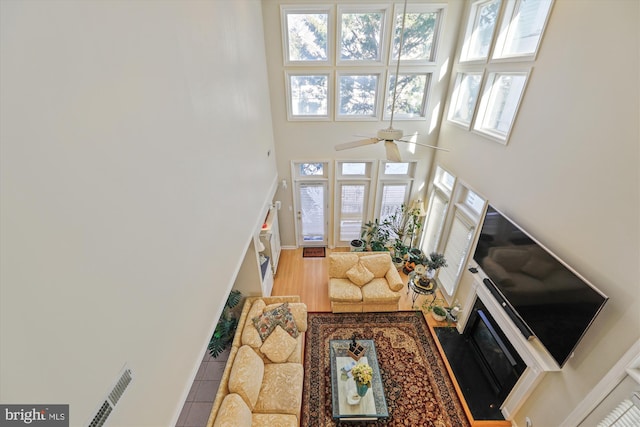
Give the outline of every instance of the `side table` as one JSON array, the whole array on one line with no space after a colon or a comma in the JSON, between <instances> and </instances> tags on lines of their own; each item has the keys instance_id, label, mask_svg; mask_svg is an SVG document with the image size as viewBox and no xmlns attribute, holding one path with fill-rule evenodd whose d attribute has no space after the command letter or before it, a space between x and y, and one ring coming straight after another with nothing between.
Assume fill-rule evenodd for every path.
<instances>
[{"instance_id":1,"label":"side table","mask_svg":"<svg viewBox=\"0 0 640 427\"><path fill-rule=\"evenodd\" d=\"M417 276L415 272L411 272L408 276L407 293L412 292L412 308L416 309L415 308L415 302L419 295L432 295L433 297L430 304L431 306L433 304L436 298L436 294L435 294L437 287L436 281L431 278L426 286L424 286L419 283L419 278L415 277Z\"/></svg>"}]
</instances>

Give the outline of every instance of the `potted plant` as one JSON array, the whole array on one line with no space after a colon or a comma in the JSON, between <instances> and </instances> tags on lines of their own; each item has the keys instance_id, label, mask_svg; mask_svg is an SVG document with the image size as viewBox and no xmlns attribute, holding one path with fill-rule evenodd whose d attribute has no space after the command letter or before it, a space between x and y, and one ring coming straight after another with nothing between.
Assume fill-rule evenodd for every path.
<instances>
[{"instance_id":1,"label":"potted plant","mask_svg":"<svg viewBox=\"0 0 640 427\"><path fill-rule=\"evenodd\" d=\"M432 252L428 257L424 257L423 262L427 269L427 274L429 278L433 278L435 275L435 273L439 268L448 266L446 260L443 254L435 253L437 252Z\"/></svg>"},{"instance_id":2,"label":"potted plant","mask_svg":"<svg viewBox=\"0 0 640 427\"><path fill-rule=\"evenodd\" d=\"M361 236L365 243L367 250L376 251L387 251L390 237L390 232L387 221L380 222L376 219L372 222L370 221L363 226Z\"/></svg>"},{"instance_id":3,"label":"potted plant","mask_svg":"<svg viewBox=\"0 0 640 427\"><path fill-rule=\"evenodd\" d=\"M359 239L353 239L355 240L351 240L350 244L351 252L360 252L364 251L365 247L365 243L363 240Z\"/></svg>"},{"instance_id":4,"label":"potted plant","mask_svg":"<svg viewBox=\"0 0 640 427\"><path fill-rule=\"evenodd\" d=\"M408 251L408 247L403 244L400 240L396 240L393 246L393 253L392 260L395 267L399 270L403 268L405 261L404 257Z\"/></svg>"},{"instance_id":5,"label":"potted plant","mask_svg":"<svg viewBox=\"0 0 640 427\"><path fill-rule=\"evenodd\" d=\"M420 229L422 225L420 221L420 210L410 208L404 204L403 204L398 208L387 218L387 222L392 238L404 245L410 246L413 242L413 238ZM407 242L407 237L410 240Z\"/></svg>"},{"instance_id":6,"label":"potted plant","mask_svg":"<svg viewBox=\"0 0 640 427\"><path fill-rule=\"evenodd\" d=\"M410 274L418 265L424 264L424 255L422 251L418 248L410 248L404 257L405 259L405 264L402 271L406 274Z\"/></svg>"},{"instance_id":7,"label":"potted plant","mask_svg":"<svg viewBox=\"0 0 640 427\"><path fill-rule=\"evenodd\" d=\"M431 314L435 321L444 321L447 317L447 312L445 308L439 305L434 305L431 310Z\"/></svg>"},{"instance_id":8,"label":"potted plant","mask_svg":"<svg viewBox=\"0 0 640 427\"><path fill-rule=\"evenodd\" d=\"M228 297L217 325L208 345L208 349L211 356L215 358L227 349L233 340L238 323L238 316L233 309L239 304L242 298L241 292L236 290L232 290Z\"/></svg>"}]
</instances>

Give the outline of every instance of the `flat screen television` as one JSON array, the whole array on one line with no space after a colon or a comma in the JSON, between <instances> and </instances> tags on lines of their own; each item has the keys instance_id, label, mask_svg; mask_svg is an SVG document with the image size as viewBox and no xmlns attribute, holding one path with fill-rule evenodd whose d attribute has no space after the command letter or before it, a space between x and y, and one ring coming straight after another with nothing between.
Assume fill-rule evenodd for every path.
<instances>
[{"instance_id":1,"label":"flat screen television","mask_svg":"<svg viewBox=\"0 0 640 427\"><path fill-rule=\"evenodd\" d=\"M591 324L609 298L602 293L535 240L512 221L489 205L482 227L478 242L474 254L474 260L490 280L489 286L494 285L516 315L540 341L561 367L565 364Z\"/></svg>"}]
</instances>

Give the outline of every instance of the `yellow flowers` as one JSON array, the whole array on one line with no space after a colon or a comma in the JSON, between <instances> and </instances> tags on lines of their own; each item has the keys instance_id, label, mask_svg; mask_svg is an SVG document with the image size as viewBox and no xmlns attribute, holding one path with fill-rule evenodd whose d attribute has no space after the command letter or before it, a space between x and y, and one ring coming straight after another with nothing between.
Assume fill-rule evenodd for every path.
<instances>
[{"instance_id":1,"label":"yellow flowers","mask_svg":"<svg viewBox=\"0 0 640 427\"><path fill-rule=\"evenodd\" d=\"M356 382L370 386L372 378L373 373L372 368L368 365L364 363L359 363L350 370Z\"/></svg>"}]
</instances>

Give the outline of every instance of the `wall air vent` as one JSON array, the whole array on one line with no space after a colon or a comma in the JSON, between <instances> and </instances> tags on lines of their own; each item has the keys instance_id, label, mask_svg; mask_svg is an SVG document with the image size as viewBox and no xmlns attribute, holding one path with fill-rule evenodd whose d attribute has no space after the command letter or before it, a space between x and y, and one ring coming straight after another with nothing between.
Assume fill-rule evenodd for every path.
<instances>
[{"instance_id":1,"label":"wall air vent","mask_svg":"<svg viewBox=\"0 0 640 427\"><path fill-rule=\"evenodd\" d=\"M106 421L111 412L112 412L113 408L109 403L109 402L105 400L99 409L97 413L90 423L89 422L89 427L101 427Z\"/></svg>"},{"instance_id":2,"label":"wall air vent","mask_svg":"<svg viewBox=\"0 0 640 427\"><path fill-rule=\"evenodd\" d=\"M103 403L101 403L96 412L95 415L87 425L89 427L99 427L103 426L112 412L118 402L133 379L133 371L125 366L121 372L119 377L111 389Z\"/></svg>"},{"instance_id":3,"label":"wall air vent","mask_svg":"<svg viewBox=\"0 0 640 427\"><path fill-rule=\"evenodd\" d=\"M109 399L111 403L115 406L122 395L132 380L132 373L130 369L125 369L120 378L109 395Z\"/></svg>"}]
</instances>

